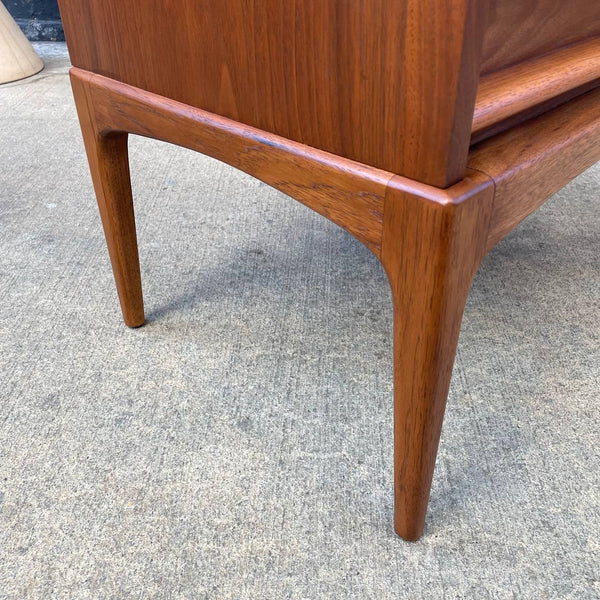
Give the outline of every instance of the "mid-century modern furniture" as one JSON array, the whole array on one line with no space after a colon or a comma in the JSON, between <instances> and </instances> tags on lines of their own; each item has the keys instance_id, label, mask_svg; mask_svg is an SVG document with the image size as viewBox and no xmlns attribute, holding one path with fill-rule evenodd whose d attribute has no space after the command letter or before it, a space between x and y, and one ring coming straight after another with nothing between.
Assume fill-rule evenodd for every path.
<instances>
[{"instance_id":1,"label":"mid-century modern furniture","mask_svg":"<svg viewBox=\"0 0 600 600\"><path fill-rule=\"evenodd\" d=\"M394 301L395 391L395 529L404 539L417 540L422 532L462 315L473 276L486 253L531 212L566 183L600 159L600 2L596 0L248 0L59 0L72 62L72 85L125 323L133 328L145 323L126 142L129 133L155 138L197 150L245 171L314 209L358 238L380 259L389 277Z\"/></svg>"}]
</instances>

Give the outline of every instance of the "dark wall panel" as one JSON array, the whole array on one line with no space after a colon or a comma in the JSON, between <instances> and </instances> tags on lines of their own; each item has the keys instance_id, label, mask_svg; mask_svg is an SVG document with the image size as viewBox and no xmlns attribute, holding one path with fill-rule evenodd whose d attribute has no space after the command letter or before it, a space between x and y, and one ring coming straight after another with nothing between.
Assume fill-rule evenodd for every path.
<instances>
[{"instance_id":1,"label":"dark wall panel","mask_svg":"<svg viewBox=\"0 0 600 600\"><path fill-rule=\"evenodd\" d=\"M57 0L4 0L5 5L30 40L45 41L53 40L60 41L64 40L64 35L57 3Z\"/></svg>"}]
</instances>

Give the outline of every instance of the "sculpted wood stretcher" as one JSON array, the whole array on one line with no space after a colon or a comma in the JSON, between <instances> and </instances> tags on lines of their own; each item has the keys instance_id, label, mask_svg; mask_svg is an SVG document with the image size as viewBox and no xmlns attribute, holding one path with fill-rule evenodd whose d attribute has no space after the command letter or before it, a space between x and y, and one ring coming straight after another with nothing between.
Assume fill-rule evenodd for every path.
<instances>
[{"instance_id":1,"label":"sculpted wood stretcher","mask_svg":"<svg viewBox=\"0 0 600 600\"><path fill-rule=\"evenodd\" d=\"M358 238L380 259L390 280L394 305L395 530L406 540L417 540L422 533L462 315L473 276L486 253L536 207L600 158L600 5L594 0L361 0L352 3L339 0L155 0L150 6L138 0L59 0L72 62L72 85L125 323L133 328L145 323L127 150L128 133L147 136L191 148L239 168L314 209Z\"/></svg>"}]
</instances>

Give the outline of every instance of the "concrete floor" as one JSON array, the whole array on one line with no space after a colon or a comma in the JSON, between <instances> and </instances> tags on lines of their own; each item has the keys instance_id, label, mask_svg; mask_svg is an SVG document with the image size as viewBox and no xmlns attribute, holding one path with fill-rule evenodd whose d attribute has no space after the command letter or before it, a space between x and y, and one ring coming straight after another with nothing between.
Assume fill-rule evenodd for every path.
<instances>
[{"instance_id":1,"label":"concrete floor","mask_svg":"<svg viewBox=\"0 0 600 600\"><path fill-rule=\"evenodd\" d=\"M424 538L414 545L401 541L392 531L391 299L384 273L374 257L348 234L262 183L201 155L149 140L131 139L131 157L148 324L132 331L122 324L69 86L64 44L37 44L48 66L39 76L0 89L0 598L245 599L600 598L600 384L600 210L600 164L586 172L531 216L487 257L475 280L464 319Z\"/></svg>"}]
</instances>

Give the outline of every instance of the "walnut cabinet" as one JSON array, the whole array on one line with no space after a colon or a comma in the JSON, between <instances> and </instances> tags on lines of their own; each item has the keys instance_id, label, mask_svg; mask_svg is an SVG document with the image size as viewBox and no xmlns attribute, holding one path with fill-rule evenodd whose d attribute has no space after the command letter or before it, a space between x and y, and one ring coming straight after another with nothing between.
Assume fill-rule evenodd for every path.
<instances>
[{"instance_id":1,"label":"walnut cabinet","mask_svg":"<svg viewBox=\"0 0 600 600\"><path fill-rule=\"evenodd\" d=\"M422 533L462 315L472 278L486 253L541 203L600 158L600 3L594 0L252 0L59 0L72 64L71 79L87 154L125 323L133 328L145 323L127 151L128 134L144 135L197 150L249 173L317 211L361 240L381 261L389 277L394 304L395 531L406 540L417 540Z\"/></svg>"}]
</instances>

